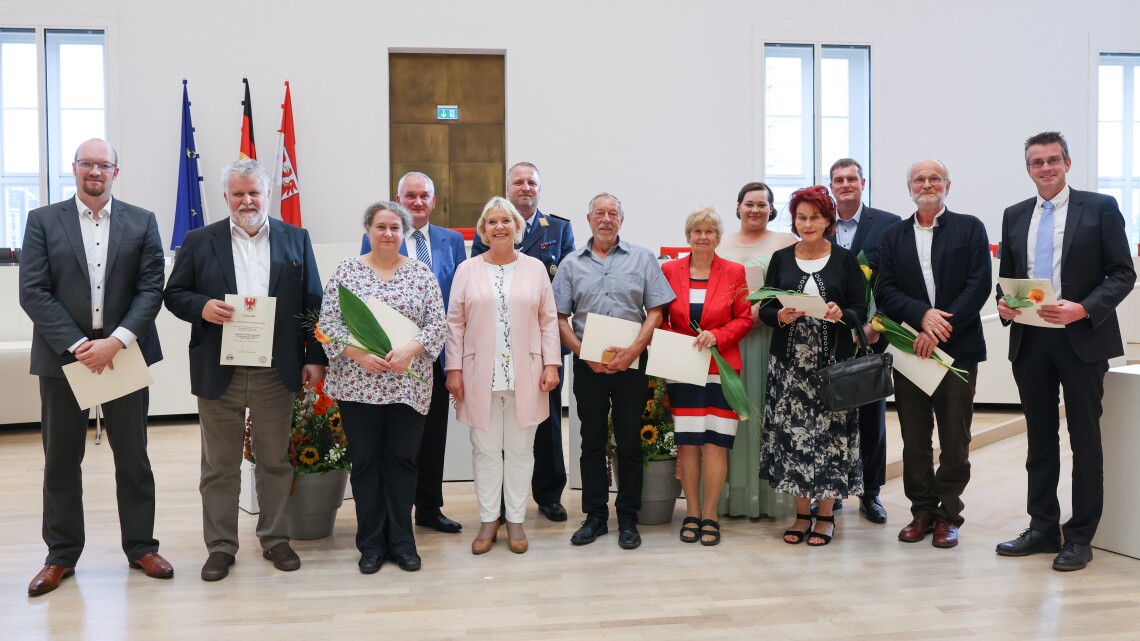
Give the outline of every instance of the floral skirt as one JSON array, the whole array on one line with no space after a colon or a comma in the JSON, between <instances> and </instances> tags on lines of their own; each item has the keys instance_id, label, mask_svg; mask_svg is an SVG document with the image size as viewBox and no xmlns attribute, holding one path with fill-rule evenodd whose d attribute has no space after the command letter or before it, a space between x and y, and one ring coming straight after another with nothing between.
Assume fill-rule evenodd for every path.
<instances>
[{"instance_id":1,"label":"floral skirt","mask_svg":"<svg viewBox=\"0 0 1140 641\"><path fill-rule=\"evenodd\" d=\"M769 365L768 388L764 415L765 429L763 434L761 473L775 490L801 497L828 499L863 494L863 475L860 457L858 416L857 410L829 411L822 406L807 377L818 368L824 353L823 322L813 318L805 318L793 324L790 350L786 344L772 343ZM848 333L840 331L839 340L845 340Z\"/></svg>"}]
</instances>

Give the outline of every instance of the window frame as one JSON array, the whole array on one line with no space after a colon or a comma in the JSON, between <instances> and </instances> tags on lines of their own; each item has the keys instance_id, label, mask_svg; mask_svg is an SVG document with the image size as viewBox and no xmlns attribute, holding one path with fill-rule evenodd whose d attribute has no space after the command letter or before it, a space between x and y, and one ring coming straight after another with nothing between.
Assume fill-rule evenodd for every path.
<instances>
[{"instance_id":1,"label":"window frame","mask_svg":"<svg viewBox=\"0 0 1140 641\"><path fill-rule=\"evenodd\" d=\"M1122 193L1117 203L1123 213L1130 246L1136 246L1140 241L1140 212L1133 206L1140 196L1140 167L1136 166L1136 148L1140 134L1140 127L1135 126L1140 117L1140 49L1098 46L1092 49L1090 80L1090 145L1093 162L1089 163L1089 183L1098 193L1103 189L1116 189ZM1122 81L1124 90L1121 120L1123 139L1120 176L1102 177L1100 170L1100 70L1105 57L1121 59L1123 68Z\"/></svg>"}]
</instances>

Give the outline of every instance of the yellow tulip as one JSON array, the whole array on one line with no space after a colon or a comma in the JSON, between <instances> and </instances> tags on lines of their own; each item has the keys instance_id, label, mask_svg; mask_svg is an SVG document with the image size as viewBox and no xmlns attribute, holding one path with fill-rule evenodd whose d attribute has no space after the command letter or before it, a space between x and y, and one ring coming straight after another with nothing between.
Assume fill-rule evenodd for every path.
<instances>
[{"instance_id":1,"label":"yellow tulip","mask_svg":"<svg viewBox=\"0 0 1140 641\"><path fill-rule=\"evenodd\" d=\"M870 281L872 277L873 273L871 269L868 265L860 265L860 268L862 271L866 280Z\"/></svg>"},{"instance_id":2,"label":"yellow tulip","mask_svg":"<svg viewBox=\"0 0 1140 641\"><path fill-rule=\"evenodd\" d=\"M886 331L882 324L879 316L874 316L871 322L871 325L874 330L881 333Z\"/></svg>"}]
</instances>

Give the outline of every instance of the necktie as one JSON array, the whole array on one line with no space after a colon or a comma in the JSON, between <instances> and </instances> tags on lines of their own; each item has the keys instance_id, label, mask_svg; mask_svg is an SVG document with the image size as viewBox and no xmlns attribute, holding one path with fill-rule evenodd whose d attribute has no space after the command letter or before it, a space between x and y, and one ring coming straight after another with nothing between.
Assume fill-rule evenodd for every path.
<instances>
[{"instance_id":1,"label":"necktie","mask_svg":"<svg viewBox=\"0 0 1140 641\"><path fill-rule=\"evenodd\" d=\"M425 237L420 230L415 230L412 235L416 242L416 253L417 259L426 265L430 268L432 265L430 253L428 250Z\"/></svg>"},{"instance_id":2,"label":"necktie","mask_svg":"<svg viewBox=\"0 0 1140 641\"><path fill-rule=\"evenodd\" d=\"M1042 213L1037 234L1035 253L1035 260L1033 277L1052 279L1053 273L1053 262L1054 246L1053 242L1054 228L1054 204L1046 200L1042 205Z\"/></svg>"}]
</instances>

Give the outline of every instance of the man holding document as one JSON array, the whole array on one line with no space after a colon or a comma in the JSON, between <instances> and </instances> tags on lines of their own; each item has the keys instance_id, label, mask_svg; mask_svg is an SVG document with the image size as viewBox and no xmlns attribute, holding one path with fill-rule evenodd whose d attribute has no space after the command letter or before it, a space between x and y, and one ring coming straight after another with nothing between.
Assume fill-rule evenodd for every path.
<instances>
[{"instance_id":1,"label":"man holding document","mask_svg":"<svg viewBox=\"0 0 1140 641\"><path fill-rule=\"evenodd\" d=\"M574 354L573 387L581 424L582 452L580 462L583 486L582 501L586 519L571 539L573 545L586 545L608 531L608 486L605 455L608 418L612 415L617 452L618 495L615 503L619 525L619 545L624 549L635 549L642 542L636 526L641 500L643 474L639 428L649 389L645 374L638 362L662 317L662 307L676 298L652 252L618 238L624 216L619 199L603 192L591 199L587 219L593 234L584 247L565 257L552 283L558 315L561 340ZM636 324L634 338L592 353L582 349L588 314L606 325ZM607 326L602 335L614 335Z\"/></svg>"},{"instance_id":2,"label":"man holding document","mask_svg":"<svg viewBox=\"0 0 1140 641\"><path fill-rule=\"evenodd\" d=\"M964 504L960 499L970 478L969 448L978 363L987 358L980 314L991 287L991 260L985 227L978 218L950 211L943 204L951 186L947 166L936 160L923 160L910 166L908 188L917 208L915 215L889 227L879 249L879 274L876 297L881 313L896 322L909 324L917 334L913 345L914 355L895 354L895 399L903 442L903 489L911 504L912 521L898 533L903 542L920 542L933 530L933 546L943 548L956 547ZM964 374L964 379L929 360L936 347L942 350ZM918 373L907 366L928 366L940 379L922 388ZM940 449L938 470L934 469L932 438L936 418Z\"/></svg>"},{"instance_id":3,"label":"man holding document","mask_svg":"<svg viewBox=\"0 0 1140 641\"><path fill-rule=\"evenodd\" d=\"M28 594L35 596L55 590L63 579L72 575L85 545L81 467L90 412L81 408L62 368L77 361L94 374L103 374L124 363L124 349L137 348L148 365L163 358L154 322L160 308L163 277L163 250L154 214L111 197L111 187L119 172L117 152L103 140L88 140L78 147L73 163L76 197L29 212L20 265L20 304L34 324L29 373L40 377L41 429L45 455L43 497L43 537L49 549L44 566L29 585ZM101 404L108 438L114 456L122 545L130 565L157 579L173 577L173 567L157 553L159 543L154 537L155 485L146 449L149 390L145 387Z\"/></svg>"},{"instance_id":4,"label":"man holding document","mask_svg":"<svg viewBox=\"0 0 1140 641\"><path fill-rule=\"evenodd\" d=\"M204 538L209 554L200 576L207 581L225 579L238 549L238 507L245 411L250 410L259 511L257 530L265 558L281 571L298 570L301 562L288 543L286 504L294 472L288 454L294 392L323 379L328 358L301 319L320 312L322 288L307 230L269 218L269 174L258 162L246 158L223 169L222 182L231 217L186 234L163 296L170 312L191 324L190 355L191 392L197 396L202 432L202 473L200 487L203 503Z\"/></svg>"},{"instance_id":5,"label":"man holding document","mask_svg":"<svg viewBox=\"0 0 1140 641\"><path fill-rule=\"evenodd\" d=\"M997 305L1003 324L1010 325L1009 356L1026 418L1028 442L1027 462L1029 527L1017 538L997 545L996 553L1003 556L1025 556L1038 553L1057 553L1052 567L1060 572L1084 569L1092 557L1091 545L1103 508L1103 457L1099 422L1102 411L1103 382L1109 359L1124 354L1116 308L1130 292L1136 279L1122 215L1113 197L1069 188L1065 178L1072 164L1066 140L1059 132L1044 132L1028 138L1024 146L1026 170L1037 188L1036 196L1009 207L1003 214L1000 277L1050 279L1058 303L1040 306L1039 316L1056 328L1023 325L1020 310L1011 306L1002 296L1019 294L997 289ZM1061 510L1056 494L1060 471L1059 434L1059 387L1063 387L1068 431L1072 450L1072 518L1061 527Z\"/></svg>"}]
</instances>

